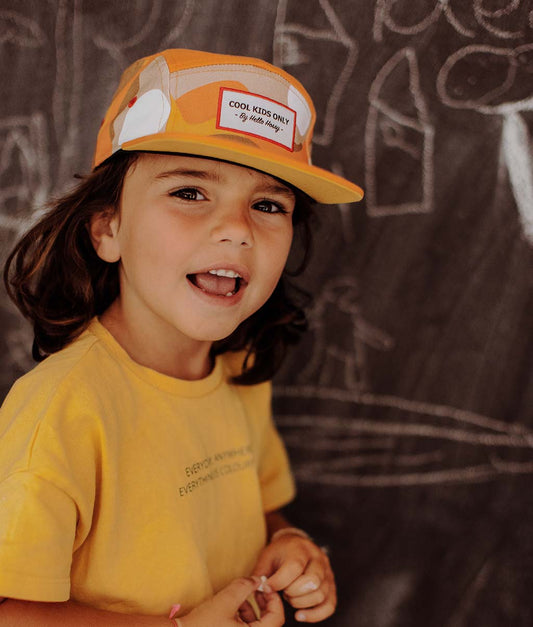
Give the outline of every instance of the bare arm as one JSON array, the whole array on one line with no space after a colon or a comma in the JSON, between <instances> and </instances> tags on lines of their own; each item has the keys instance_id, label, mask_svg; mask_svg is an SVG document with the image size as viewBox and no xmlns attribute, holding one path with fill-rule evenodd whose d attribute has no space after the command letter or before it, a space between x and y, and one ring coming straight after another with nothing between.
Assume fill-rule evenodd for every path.
<instances>
[{"instance_id":1,"label":"bare arm","mask_svg":"<svg viewBox=\"0 0 533 627\"><path fill-rule=\"evenodd\" d=\"M37 627L56 627L60 625L64 627L78 627L82 626L93 627L168 627L172 624L169 618L165 617L138 615L131 615L100 610L69 601L62 603L45 603L7 599L0 604L0 627L27 627L31 625Z\"/></svg>"},{"instance_id":2,"label":"bare arm","mask_svg":"<svg viewBox=\"0 0 533 627\"><path fill-rule=\"evenodd\" d=\"M278 511L273 511L266 514L265 517L267 529L268 541L275 532L283 528L287 528L292 526L282 514Z\"/></svg>"},{"instance_id":3,"label":"bare arm","mask_svg":"<svg viewBox=\"0 0 533 627\"><path fill-rule=\"evenodd\" d=\"M64 627L167 627L176 623L169 618L152 616L124 614L99 610L70 601L62 603L43 603L8 599L0 604L0 627L56 627L60 625ZM263 592L257 592L261 581L258 577L235 579L215 595L202 603L186 615L180 618L182 627L240 627L244 623L239 617L240 610L250 615L245 606L250 595L254 594L261 609L261 618L252 622L254 627L281 627L284 623L283 606L278 594L266 586Z\"/></svg>"}]
</instances>

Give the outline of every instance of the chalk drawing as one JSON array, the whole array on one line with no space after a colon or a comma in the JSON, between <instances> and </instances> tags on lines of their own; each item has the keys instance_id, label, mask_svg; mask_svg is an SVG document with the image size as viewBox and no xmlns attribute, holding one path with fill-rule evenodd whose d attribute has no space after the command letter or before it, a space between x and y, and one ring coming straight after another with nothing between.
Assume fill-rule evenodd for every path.
<instances>
[{"instance_id":1,"label":"chalk drawing","mask_svg":"<svg viewBox=\"0 0 533 627\"><path fill-rule=\"evenodd\" d=\"M46 139L46 121L43 113L37 112L29 116L20 116L7 118L0 120L0 228L2 240L13 243L41 214L43 205L50 195L50 169L48 149ZM32 335L29 331L29 327L19 316L13 315L14 307L3 298L0 302L1 319L5 321L7 314L15 323L6 326L2 331L7 351L2 358L2 375L12 372L14 368L23 372L29 370L33 363L26 347L31 346ZM1 255L0 261L3 265L8 251L4 250Z\"/></svg>"},{"instance_id":2,"label":"chalk drawing","mask_svg":"<svg viewBox=\"0 0 533 627\"><path fill-rule=\"evenodd\" d=\"M446 627L467 627L471 622L469 619L470 612L474 606L480 594L487 586L493 573L498 568L497 559L490 554L479 569L477 575L473 577L466 589L462 591L461 597L458 601L456 606L451 616L446 623Z\"/></svg>"},{"instance_id":3,"label":"chalk drawing","mask_svg":"<svg viewBox=\"0 0 533 627\"><path fill-rule=\"evenodd\" d=\"M525 34L523 27L517 31L511 31L500 28L493 23L488 20L504 18L509 22L509 16L520 8L521 0L511 0L504 6L498 9L489 9L484 6L486 0L474 0L474 13L477 21L482 26L491 34L503 39L522 38Z\"/></svg>"},{"instance_id":4,"label":"chalk drawing","mask_svg":"<svg viewBox=\"0 0 533 627\"><path fill-rule=\"evenodd\" d=\"M343 239L346 244L351 244L355 241L353 222L355 215L353 204L343 203L339 203L337 206L340 213L342 226L342 235ZM344 168L340 162L334 162L331 167L331 170L336 174L342 177L345 177Z\"/></svg>"},{"instance_id":5,"label":"chalk drawing","mask_svg":"<svg viewBox=\"0 0 533 627\"><path fill-rule=\"evenodd\" d=\"M327 281L310 315L310 328L313 334L313 354L300 373L302 380L310 380L318 375L319 384L329 384L338 379L337 371L340 366L343 373L342 380L347 389L367 392L369 387L367 367L367 346L382 351L391 349L394 341L384 332L376 328L364 320L358 301L357 282L351 277L343 276Z\"/></svg>"},{"instance_id":6,"label":"chalk drawing","mask_svg":"<svg viewBox=\"0 0 533 627\"><path fill-rule=\"evenodd\" d=\"M147 6L150 7L148 15L144 21L142 27L131 36L122 40L118 39L116 30L113 33L113 38L109 38L101 32L95 32L93 40L94 44L99 48L108 52L121 68L126 68L129 64L127 56L124 51L140 44L145 41L154 30L161 12L161 0L155 0Z\"/></svg>"},{"instance_id":7,"label":"chalk drawing","mask_svg":"<svg viewBox=\"0 0 533 627\"><path fill-rule=\"evenodd\" d=\"M120 68L124 69L131 61L127 54L128 50L141 44L157 33L158 23L162 15L168 17L168 4L160 0L154 0L146 4L150 9L142 27L129 37L119 40L115 31L112 38L106 36L100 32L95 33L93 40L97 47L106 51L117 63ZM170 26L170 30L162 35L159 45L156 44L155 49L162 49L176 46L176 42L190 21L193 11L195 0L184 0L182 15L178 22Z\"/></svg>"},{"instance_id":8,"label":"chalk drawing","mask_svg":"<svg viewBox=\"0 0 533 627\"><path fill-rule=\"evenodd\" d=\"M529 84L531 93L533 90L533 79L531 73L533 66L533 43L511 48L501 48L484 45L473 45L462 48L448 57L439 72L436 83L439 96L443 103L449 107L471 109L482 115L497 115L503 118L501 145L501 154L509 175L509 179L525 236L529 242L533 244L533 165L532 142L526 122L521 114L533 110L533 93L526 97L515 99L506 97L514 86L522 87ZM503 60L505 65L492 63L493 60Z\"/></svg>"},{"instance_id":9,"label":"chalk drawing","mask_svg":"<svg viewBox=\"0 0 533 627\"><path fill-rule=\"evenodd\" d=\"M325 444L330 443L331 458L297 463L294 467L295 476L302 482L345 487L389 487L488 482L508 476L533 474L533 432L524 425L506 423L482 415L448 406L413 401L399 397L356 392L332 387L298 386L275 387L275 397L290 400L312 399L321 410L325 405L322 401L335 401L335 414L280 415L275 418L289 446L292 438L300 437L300 448L313 449L313 440L325 441L322 451L329 452ZM370 407L385 410L394 409L395 419L358 417L362 410ZM460 444L470 452L457 459L447 443ZM347 417L339 417L339 404L345 404ZM357 448L351 450L347 442L354 442L361 439ZM340 441L346 442L342 448L337 445ZM461 463L461 459L469 459L468 463ZM410 452L404 454L406 444Z\"/></svg>"},{"instance_id":10,"label":"chalk drawing","mask_svg":"<svg viewBox=\"0 0 533 627\"><path fill-rule=\"evenodd\" d=\"M192 16L195 2L195 0L185 0L185 4L182 15L180 19L163 38L159 47L162 49L169 47L175 47L177 42L185 29L188 25Z\"/></svg>"},{"instance_id":11,"label":"chalk drawing","mask_svg":"<svg viewBox=\"0 0 533 627\"><path fill-rule=\"evenodd\" d=\"M45 202L50 191L49 163L45 114L37 111L28 116L13 116L0 119L0 228L19 234L26 229L33 219L36 207ZM38 49L47 44L46 37L38 22L17 12L3 9L0 13L0 44L8 43L23 48Z\"/></svg>"},{"instance_id":12,"label":"chalk drawing","mask_svg":"<svg viewBox=\"0 0 533 627\"><path fill-rule=\"evenodd\" d=\"M39 48L45 45L46 38L41 28L37 22L17 12L9 10L0 10L0 44L9 43L14 44L20 47L33 48Z\"/></svg>"},{"instance_id":13,"label":"chalk drawing","mask_svg":"<svg viewBox=\"0 0 533 627\"><path fill-rule=\"evenodd\" d=\"M31 114L7 116L0 119L0 230L2 240L8 243L16 240L34 221L42 211L42 207L50 195L51 189L50 163L48 145L48 131L45 113L36 109ZM37 22L31 18L14 11L2 10L0 14L0 44L29 49L31 54L40 54L39 50L48 44L46 36ZM26 371L31 365L29 354L23 347L31 345L31 338L27 326L19 316L13 316L14 307L3 298L0 303L0 308L3 312L2 321L8 316L17 322L2 331L7 351L3 356L3 372L9 373L14 367ZM4 263L10 244L0 253L0 263Z\"/></svg>"},{"instance_id":14,"label":"chalk drawing","mask_svg":"<svg viewBox=\"0 0 533 627\"><path fill-rule=\"evenodd\" d=\"M393 16L411 17L413 13L411 0L377 0L374 17L373 36L375 41L382 42L384 38L384 31L385 27L394 33L409 36L414 36L423 32L435 24L443 16L454 30L463 37L474 38L479 32L464 25L457 17L452 9L452 2L448 0L438 0L432 8L428 8L428 12L415 23L402 24ZM491 35L503 39L517 39L526 36L524 26L528 20L531 28L532 11L528 11L528 17L523 16L528 7L519 0L509 0L505 5L498 8L487 8L488 0L475 0L471 3L465 3L461 8L464 14L465 10L473 9L473 17L478 26ZM518 29L503 28L497 24L501 20L507 25L513 23Z\"/></svg>"},{"instance_id":15,"label":"chalk drawing","mask_svg":"<svg viewBox=\"0 0 533 627\"><path fill-rule=\"evenodd\" d=\"M421 87L416 52L411 48L403 48L393 55L378 72L370 88L369 97L370 104L365 131L365 183L367 212L372 216L395 215L409 213L427 213L433 209L434 175L434 129L430 119ZM404 171L407 163L410 170L408 180L418 182L414 190L404 190L406 176L395 179L395 173ZM385 154L389 157L386 175L379 175L379 165ZM386 90L390 80L395 85L394 96ZM380 200L385 192L388 198L398 198L396 202ZM403 85L402 91L398 89L398 85ZM405 198L406 193L413 197ZM394 188L397 180L398 189Z\"/></svg>"},{"instance_id":16,"label":"chalk drawing","mask_svg":"<svg viewBox=\"0 0 533 627\"><path fill-rule=\"evenodd\" d=\"M53 122L59 149L59 157L55 179L57 188L61 190L72 178L72 168L78 157L80 142L80 129L83 83L83 23L82 0L60 0L57 6L55 36L56 68L53 97Z\"/></svg>"},{"instance_id":17,"label":"chalk drawing","mask_svg":"<svg viewBox=\"0 0 533 627\"><path fill-rule=\"evenodd\" d=\"M447 20L455 30L463 36L472 38L476 35L472 30L462 25L456 17L451 9L449 0L438 0L433 8L428 11L427 15L414 24L404 25L398 23L394 18L392 13L395 8L397 14L408 15L412 15L412 7L411 0L404 0L403 4L406 10L398 9L398 5L402 3L397 0L376 0L376 4L374 20L373 35L375 41L379 42L383 41L384 35L383 36L384 25L393 32L404 35L414 35L419 34L438 21L443 14Z\"/></svg>"},{"instance_id":18,"label":"chalk drawing","mask_svg":"<svg viewBox=\"0 0 533 627\"><path fill-rule=\"evenodd\" d=\"M45 117L43 113L37 112L29 116L20 116L10 117L0 120L0 229L6 229L18 236L35 220L38 210L47 199L50 192L50 174Z\"/></svg>"},{"instance_id":19,"label":"chalk drawing","mask_svg":"<svg viewBox=\"0 0 533 627\"><path fill-rule=\"evenodd\" d=\"M288 67L309 62L309 58L302 52L298 42L298 36L314 41L312 45L316 48L318 42L323 41L337 43L346 49L345 62L339 73L338 68L331 68L331 72L336 78L327 101L326 110L320 113L318 117L322 122L322 129L317 128L312 141L318 145L330 145L334 134L337 109L348 84L357 60L358 50L356 42L353 38L349 36L329 0L318 0L317 9L324 14L329 25L328 29L317 29L298 24L287 22L287 9L289 0L279 0L277 10L274 34L274 64L283 67ZM313 10L309 8L310 0L307 1L306 10L310 14L314 14ZM325 85L320 85L323 91Z\"/></svg>"}]
</instances>

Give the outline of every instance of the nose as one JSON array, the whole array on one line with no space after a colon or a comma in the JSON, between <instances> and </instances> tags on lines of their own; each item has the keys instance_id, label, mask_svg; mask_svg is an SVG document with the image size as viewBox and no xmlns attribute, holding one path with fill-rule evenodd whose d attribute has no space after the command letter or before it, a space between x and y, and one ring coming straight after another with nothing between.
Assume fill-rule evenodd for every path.
<instances>
[{"instance_id":1,"label":"nose","mask_svg":"<svg viewBox=\"0 0 533 627\"><path fill-rule=\"evenodd\" d=\"M212 237L216 243L225 243L240 247L249 247L253 246L253 232L249 212L249 208L246 206L241 207L233 205L226 208L220 208L217 212L216 220L212 230Z\"/></svg>"}]
</instances>

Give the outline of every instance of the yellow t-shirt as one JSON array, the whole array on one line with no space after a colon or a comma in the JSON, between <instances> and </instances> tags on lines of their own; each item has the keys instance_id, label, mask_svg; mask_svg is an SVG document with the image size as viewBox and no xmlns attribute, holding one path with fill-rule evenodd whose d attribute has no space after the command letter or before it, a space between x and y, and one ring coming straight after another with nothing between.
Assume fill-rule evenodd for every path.
<instances>
[{"instance_id":1,"label":"yellow t-shirt","mask_svg":"<svg viewBox=\"0 0 533 627\"><path fill-rule=\"evenodd\" d=\"M236 355L219 357L210 376L198 381L185 381L166 376L135 363L96 319L86 332L65 349L49 357L14 385L0 412L0 597L59 602L71 598L95 607L126 613L166 614L173 603L181 603L185 612L234 579L250 572L265 541L264 512L276 509L293 499L294 487L285 451L270 416L270 384L235 386L226 381L235 368Z\"/></svg>"}]
</instances>

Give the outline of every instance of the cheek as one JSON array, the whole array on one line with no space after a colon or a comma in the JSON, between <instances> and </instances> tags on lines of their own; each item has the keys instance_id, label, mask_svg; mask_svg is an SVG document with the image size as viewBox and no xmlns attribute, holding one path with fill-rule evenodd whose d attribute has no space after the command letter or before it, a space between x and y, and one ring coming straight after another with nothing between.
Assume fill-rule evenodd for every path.
<instances>
[{"instance_id":1,"label":"cheek","mask_svg":"<svg viewBox=\"0 0 533 627\"><path fill-rule=\"evenodd\" d=\"M291 225L290 230L286 233L281 243L280 242L279 253L281 268L281 272L285 266L292 246L293 240L293 229Z\"/></svg>"},{"instance_id":2,"label":"cheek","mask_svg":"<svg viewBox=\"0 0 533 627\"><path fill-rule=\"evenodd\" d=\"M285 267L292 243L292 230L282 237L278 238L267 247L266 265L267 265L270 282L273 290L277 283Z\"/></svg>"},{"instance_id":3,"label":"cheek","mask_svg":"<svg viewBox=\"0 0 533 627\"><path fill-rule=\"evenodd\" d=\"M174 265L179 252L183 248L170 224L160 224L154 220L144 220L140 219L134 228L126 228L121 234L121 241L122 261L124 266L143 268L162 271L167 267Z\"/></svg>"}]
</instances>

